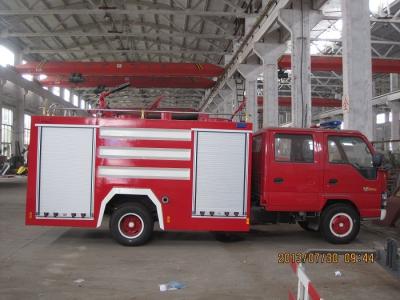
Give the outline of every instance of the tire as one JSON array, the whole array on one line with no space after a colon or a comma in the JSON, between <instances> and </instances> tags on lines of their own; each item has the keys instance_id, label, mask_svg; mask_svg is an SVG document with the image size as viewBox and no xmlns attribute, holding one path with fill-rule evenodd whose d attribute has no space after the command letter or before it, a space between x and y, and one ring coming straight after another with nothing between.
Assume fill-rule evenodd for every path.
<instances>
[{"instance_id":1,"label":"tire","mask_svg":"<svg viewBox=\"0 0 400 300\"><path fill-rule=\"evenodd\" d=\"M327 207L323 212L321 218L321 223L320 230L323 237L329 242L335 244L345 244L350 242L354 240L358 234L360 229L360 217L358 213L352 206L344 204L335 204Z\"/></svg>"},{"instance_id":2,"label":"tire","mask_svg":"<svg viewBox=\"0 0 400 300\"><path fill-rule=\"evenodd\" d=\"M120 206L113 212L110 218L110 231L113 238L119 243L126 246L139 246L144 244L149 241L153 233L154 221L149 211L142 205L135 203L131 203Z\"/></svg>"},{"instance_id":3,"label":"tire","mask_svg":"<svg viewBox=\"0 0 400 300\"><path fill-rule=\"evenodd\" d=\"M307 221L298 221L299 226L306 231L313 232L318 232L319 230L320 229L316 229L309 226L309 222Z\"/></svg>"}]
</instances>

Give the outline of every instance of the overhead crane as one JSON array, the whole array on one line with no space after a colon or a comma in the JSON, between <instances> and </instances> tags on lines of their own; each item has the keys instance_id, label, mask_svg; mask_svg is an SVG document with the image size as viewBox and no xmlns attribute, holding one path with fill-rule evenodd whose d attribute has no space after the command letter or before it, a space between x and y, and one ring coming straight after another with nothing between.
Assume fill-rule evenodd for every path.
<instances>
[{"instance_id":1,"label":"overhead crane","mask_svg":"<svg viewBox=\"0 0 400 300\"><path fill-rule=\"evenodd\" d=\"M83 82L71 82L68 76L51 76L39 81L44 86L58 86L66 88L94 88L100 86L110 87L120 85L124 83L130 83L133 88L163 88L204 89L211 88L216 83L212 80L207 78L195 77L181 77L177 78L169 77L150 77L128 76L94 76L84 77Z\"/></svg>"},{"instance_id":2,"label":"overhead crane","mask_svg":"<svg viewBox=\"0 0 400 300\"><path fill-rule=\"evenodd\" d=\"M143 62L90 62L68 61L53 61L49 62L29 62L22 64L16 66L17 71L23 74L32 74L61 75L81 74L87 76L129 76L152 77L217 77L223 73L224 69L221 67L213 64L205 63L200 64L196 63L165 63Z\"/></svg>"}]
</instances>

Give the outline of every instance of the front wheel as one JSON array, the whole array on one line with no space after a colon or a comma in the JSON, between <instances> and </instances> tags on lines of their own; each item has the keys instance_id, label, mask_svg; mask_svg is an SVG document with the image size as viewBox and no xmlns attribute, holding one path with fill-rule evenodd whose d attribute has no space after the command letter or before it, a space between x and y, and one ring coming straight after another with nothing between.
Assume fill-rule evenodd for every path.
<instances>
[{"instance_id":1,"label":"front wheel","mask_svg":"<svg viewBox=\"0 0 400 300\"><path fill-rule=\"evenodd\" d=\"M110 220L110 231L113 238L122 245L129 246L137 246L145 244L151 237L153 231L154 223L150 212L143 206L136 203L123 205L115 210L112 214Z\"/></svg>"},{"instance_id":2,"label":"front wheel","mask_svg":"<svg viewBox=\"0 0 400 300\"><path fill-rule=\"evenodd\" d=\"M335 204L327 207L323 212L321 218L321 223L320 230L324 238L329 242L335 244L343 244L348 243L354 240L358 233L360 229L360 217L358 213L352 206L344 204Z\"/></svg>"}]
</instances>

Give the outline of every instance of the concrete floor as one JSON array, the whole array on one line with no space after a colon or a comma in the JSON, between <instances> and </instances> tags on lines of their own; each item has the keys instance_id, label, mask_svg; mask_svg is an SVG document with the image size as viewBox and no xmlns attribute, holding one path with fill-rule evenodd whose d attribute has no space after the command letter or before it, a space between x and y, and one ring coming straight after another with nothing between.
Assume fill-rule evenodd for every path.
<instances>
[{"instance_id":1,"label":"concrete floor","mask_svg":"<svg viewBox=\"0 0 400 300\"><path fill-rule=\"evenodd\" d=\"M273 225L259 227L248 234L241 234L236 241L222 241L210 233L188 233L156 232L152 241L145 246L133 248L119 246L109 236L106 221L102 228L93 230L83 229L28 227L24 226L24 211L25 183L0 183L0 299L272 299L287 299L288 289L296 290L296 278L288 264L277 264L277 253L286 251L293 252L304 251L311 248L372 248L374 244L384 242L386 231L372 230L364 226L356 242L345 246L333 246L323 241L319 235L305 232L295 225ZM324 299L400 299L400 281L392 277L377 264L344 264L325 264L305 264L306 271ZM186 284L186 289L161 293L158 285L175 279ZM334 277L335 270L342 271L342 277ZM398 231L391 231L391 235L399 238Z\"/></svg>"}]
</instances>

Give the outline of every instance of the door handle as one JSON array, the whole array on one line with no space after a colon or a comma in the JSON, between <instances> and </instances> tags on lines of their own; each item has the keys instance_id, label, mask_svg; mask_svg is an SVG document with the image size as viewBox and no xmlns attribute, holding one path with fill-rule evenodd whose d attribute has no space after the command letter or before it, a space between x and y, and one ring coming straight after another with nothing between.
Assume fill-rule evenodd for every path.
<instances>
[{"instance_id":1,"label":"door handle","mask_svg":"<svg viewBox=\"0 0 400 300\"><path fill-rule=\"evenodd\" d=\"M282 178L278 177L273 179L274 183L281 183L285 180Z\"/></svg>"},{"instance_id":2,"label":"door handle","mask_svg":"<svg viewBox=\"0 0 400 300\"><path fill-rule=\"evenodd\" d=\"M335 178L331 178L330 180L329 178L328 184L330 184L334 185L338 183L338 180Z\"/></svg>"}]
</instances>

